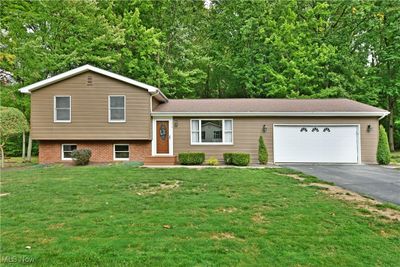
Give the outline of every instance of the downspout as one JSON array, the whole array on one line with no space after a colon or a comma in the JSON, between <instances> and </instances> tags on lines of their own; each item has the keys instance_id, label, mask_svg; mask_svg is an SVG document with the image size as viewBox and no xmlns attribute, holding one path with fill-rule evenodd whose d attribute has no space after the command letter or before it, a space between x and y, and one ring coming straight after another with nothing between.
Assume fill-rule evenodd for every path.
<instances>
[{"instance_id":1,"label":"downspout","mask_svg":"<svg viewBox=\"0 0 400 267\"><path fill-rule=\"evenodd\" d=\"M152 106L153 101L153 97L161 93L160 92L158 89L155 93L150 93L150 109L151 123L150 132L151 142L151 146L152 150L151 155L153 155L154 145L153 135L154 129L154 123L152 115L153 109L153 104Z\"/></svg>"},{"instance_id":2,"label":"downspout","mask_svg":"<svg viewBox=\"0 0 400 267\"><path fill-rule=\"evenodd\" d=\"M159 95L157 94L160 94L160 91L158 90L157 89L156 93L151 93L150 102L150 108L151 114L153 112L153 108L152 104L153 100L152 102L153 96Z\"/></svg>"}]
</instances>

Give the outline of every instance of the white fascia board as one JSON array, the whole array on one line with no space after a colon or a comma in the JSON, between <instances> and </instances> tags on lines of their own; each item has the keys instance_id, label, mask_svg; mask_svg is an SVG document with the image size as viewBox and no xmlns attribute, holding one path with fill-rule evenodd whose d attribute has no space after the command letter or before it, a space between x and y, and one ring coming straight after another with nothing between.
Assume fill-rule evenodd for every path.
<instances>
[{"instance_id":1,"label":"white fascia board","mask_svg":"<svg viewBox=\"0 0 400 267\"><path fill-rule=\"evenodd\" d=\"M108 71L89 65L85 65L74 69L52 77L19 89L20 93L30 93L35 90L39 89L43 87L79 74L88 71L92 71L124 82L141 88L146 89L149 93L154 94L158 92L162 97L164 101L168 101L165 95L157 88L153 86L134 80L112 72Z\"/></svg>"},{"instance_id":2,"label":"white fascia board","mask_svg":"<svg viewBox=\"0 0 400 267\"><path fill-rule=\"evenodd\" d=\"M336 117L380 117L385 116L389 114L389 112L152 112L151 115L154 116L160 116L189 117L195 117L202 116L217 117L221 116L240 117L247 117L245 116L254 117L261 117L265 116L278 117L280 116L285 117Z\"/></svg>"}]
</instances>

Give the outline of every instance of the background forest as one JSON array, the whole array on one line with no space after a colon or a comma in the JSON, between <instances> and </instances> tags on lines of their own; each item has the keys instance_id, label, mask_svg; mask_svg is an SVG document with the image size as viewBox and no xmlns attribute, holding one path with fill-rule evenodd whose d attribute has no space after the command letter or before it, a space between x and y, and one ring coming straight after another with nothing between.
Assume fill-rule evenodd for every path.
<instances>
[{"instance_id":1,"label":"background forest","mask_svg":"<svg viewBox=\"0 0 400 267\"><path fill-rule=\"evenodd\" d=\"M85 64L91 64L158 87L170 98L235 98L239 97L282 98L319 98L346 97L387 109L392 113L382 121L388 132L391 149L400 148L400 0L373 1L357 0L320 1L314 0L217 0L111 1L107 0L29 1L2 0L0 4L0 68L2 72L1 105L19 108L29 118L29 97L18 92L18 88ZM21 154L21 137L11 139L6 154Z\"/></svg>"}]
</instances>

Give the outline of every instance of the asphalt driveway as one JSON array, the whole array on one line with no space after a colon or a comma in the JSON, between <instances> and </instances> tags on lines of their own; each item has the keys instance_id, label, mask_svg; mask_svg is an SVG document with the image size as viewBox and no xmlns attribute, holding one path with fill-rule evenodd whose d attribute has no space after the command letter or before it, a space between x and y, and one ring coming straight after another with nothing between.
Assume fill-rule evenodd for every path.
<instances>
[{"instance_id":1,"label":"asphalt driveway","mask_svg":"<svg viewBox=\"0 0 400 267\"><path fill-rule=\"evenodd\" d=\"M369 165L305 165L291 165L286 167L288 167L316 177L322 180L335 183L337 185L355 192L372 197L379 200L395 203L400 205L400 170L385 168L385 167Z\"/></svg>"}]
</instances>

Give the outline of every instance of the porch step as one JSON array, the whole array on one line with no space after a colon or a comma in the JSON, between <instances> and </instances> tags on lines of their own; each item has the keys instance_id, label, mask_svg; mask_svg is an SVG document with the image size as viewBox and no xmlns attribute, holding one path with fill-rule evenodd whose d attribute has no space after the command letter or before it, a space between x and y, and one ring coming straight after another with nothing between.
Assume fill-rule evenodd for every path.
<instances>
[{"instance_id":1,"label":"porch step","mask_svg":"<svg viewBox=\"0 0 400 267\"><path fill-rule=\"evenodd\" d=\"M145 165L176 165L177 161L177 156L147 156L149 157L145 157L144 164Z\"/></svg>"}]
</instances>

